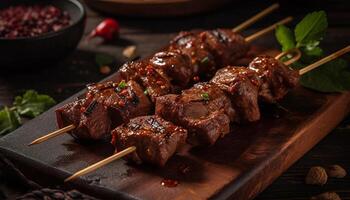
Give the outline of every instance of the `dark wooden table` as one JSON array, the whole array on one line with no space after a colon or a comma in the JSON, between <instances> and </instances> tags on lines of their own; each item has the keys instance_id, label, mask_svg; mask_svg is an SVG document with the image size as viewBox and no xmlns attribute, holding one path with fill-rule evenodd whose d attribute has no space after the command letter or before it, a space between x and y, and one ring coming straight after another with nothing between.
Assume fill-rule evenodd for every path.
<instances>
[{"instance_id":1,"label":"dark wooden table","mask_svg":"<svg viewBox=\"0 0 350 200\"><path fill-rule=\"evenodd\" d=\"M176 18L148 19L117 17L121 25L120 38L112 43L102 44L95 40L89 43L82 40L77 50L71 55L60 63L53 63L49 66L41 67L35 70L17 71L13 72L1 71L0 76L0 105L8 105L12 103L14 97L27 89L33 89L53 96L57 101L61 101L83 88L86 83L100 81L107 75L101 74L95 60L95 56L99 54L106 54L115 57L115 63L110 67L115 70L128 59L122 57L122 49L129 45L136 45L138 53L141 57L146 56L165 45L177 31L198 28L232 27L270 4L272 2L252 1L237 1L222 9L196 16ZM320 165L339 164L346 168L350 171L350 129L345 129L350 122L346 121L341 125L288 170L258 197L259 200L284 199L308 199L312 196L325 191L335 191L344 199L350 199L350 180L349 176L343 179L332 179L323 187L305 185L304 180L306 173L311 166ZM248 35L288 15L293 15L298 22L307 12L323 9L327 12L329 20L329 30L322 46L330 52L339 49L349 44L350 30L350 4L346 0L304 1L292 1L294 2L283 1L281 10L274 13L242 33ZM105 17L88 9L88 16L85 36ZM272 33L254 43L270 48L279 48ZM9 198L19 194L18 188L9 188L3 185L0 180L0 188L9 191Z\"/></svg>"}]
</instances>

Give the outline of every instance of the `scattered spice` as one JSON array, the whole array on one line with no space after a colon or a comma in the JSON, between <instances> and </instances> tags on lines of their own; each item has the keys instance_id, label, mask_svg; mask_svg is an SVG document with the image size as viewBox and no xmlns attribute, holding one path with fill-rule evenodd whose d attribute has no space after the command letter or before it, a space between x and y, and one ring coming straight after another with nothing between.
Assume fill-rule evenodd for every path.
<instances>
[{"instance_id":1,"label":"scattered spice","mask_svg":"<svg viewBox=\"0 0 350 200\"><path fill-rule=\"evenodd\" d=\"M103 65L105 66L101 66L100 69L100 73L103 74L110 74L111 72L111 68L107 65Z\"/></svg>"},{"instance_id":2,"label":"scattered spice","mask_svg":"<svg viewBox=\"0 0 350 200\"><path fill-rule=\"evenodd\" d=\"M340 196L337 193L333 192L326 192L324 193L323 193L313 197L311 197L311 200L341 200Z\"/></svg>"},{"instance_id":3,"label":"scattered spice","mask_svg":"<svg viewBox=\"0 0 350 200\"><path fill-rule=\"evenodd\" d=\"M311 168L310 169L307 175L305 180L306 184L317 185L322 185L326 184L328 177L326 171L323 167L317 166Z\"/></svg>"},{"instance_id":4,"label":"scattered spice","mask_svg":"<svg viewBox=\"0 0 350 200\"><path fill-rule=\"evenodd\" d=\"M161 181L161 185L167 187L175 187L179 184L177 180L167 179L165 179Z\"/></svg>"},{"instance_id":5,"label":"scattered spice","mask_svg":"<svg viewBox=\"0 0 350 200\"><path fill-rule=\"evenodd\" d=\"M201 63L205 65L209 63L209 59L210 58L206 57L202 59L201 62Z\"/></svg>"},{"instance_id":6,"label":"scattered spice","mask_svg":"<svg viewBox=\"0 0 350 200\"><path fill-rule=\"evenodd\" d=\"M207 93L202 93L201 96L203 100L208 101L209 101L210 97L209 99L209 94Z\"/></svg>"},{"instance_id":7,"label":"scattered spice","mask_svg":"<svg viewBox=\"0 0 350 200\"><path fill-rule=\"evenodd\" d=\"M347 174L346 170L340 166L338 165L331 165L326 168L326 171L329 177L338 178L344 178Z\"/></svg>"},{"instance_id":8,"label":"scattered spice","mask_svg":"<svg viewBox=\"0 0 350 200\"><path fill-rule=\"evenodd\" d=\"M194 76L193 79L195 82L199 82L200 81L200 77L198 76Z\"/></svg>"},{"instance_id":9,"label":"scattered spice","mask_svg":"<svg viewBox=\"0 0 350 200\"><path fill-rule=\"evenodd\" d=\"M111 18L106 18L108 19L103 20L90 34L87 39L90 39L96 37L100 37L104 39L105 41L109 41L116 37L119 33L119 23L115 20Z\"/></svg>"},{"instance_id":10,"label":"scattered spice","mask_svg":"<svg viewBox=\"0 0 350 200\"><path fill-rule=\"evenodd\" d=\"M36 5L32 6L18 5L17 6L13 6L0 10L0 37L14 39L12 38L27 37L33 37L41 35L46 33L58 31L65 27L69 25L71 20L69 14L65 11L63 11L56 7L51 5Z\"/></svg>"},{"instance_id":11,"label":"scattered spice","mask_svg":"<svg viewBox=\"0 0 350 200\"><path fill-rule=\"evenodd\" d=\"M129 45L131 46L127 46L126 49L125 47L122 53L124 57L125 56L126 58L130 58L131 59L136 57L136 46L134 45Z\"/></svg>"}]
</instances>

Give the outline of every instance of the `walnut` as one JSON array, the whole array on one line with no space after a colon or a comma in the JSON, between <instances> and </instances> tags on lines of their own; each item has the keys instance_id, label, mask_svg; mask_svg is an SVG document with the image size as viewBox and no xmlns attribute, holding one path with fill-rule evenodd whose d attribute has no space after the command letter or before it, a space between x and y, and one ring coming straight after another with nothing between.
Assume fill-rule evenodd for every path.
<instances>
[{"instance_id":1,"label":"walnut","mask_svg":"<svg viewBox=\"0 0 350 200\"><path fill-rule=\"evenodd\" d=\"M341 200L341 199L337 193L333 192L327 192L320 194L311 198L311 200Z\"/></svg>"},{"instance_id":2,"label":"walnut","mask_svg":"<svg viewBox=\"0 0 350 200\"><path fill-rule=\"evenodd\" d=\"M345 169L338 165L331 165L326 168L326 171L329 177L339 178L343 178L345 177L347 173Z\"/></svg>"},{"instance_id":3,"label":"walnut","mask_svg":"<svg viewBox=\"0 0 350 200\"><path fill-rule=\"evenodd\" d=\"M305 180L306 182L306 184L317 185L322 185L326 184L328 177L326 171L323 167L317 166L311 168L310 169L307 175Z\"/></svg>"}]
</instances>

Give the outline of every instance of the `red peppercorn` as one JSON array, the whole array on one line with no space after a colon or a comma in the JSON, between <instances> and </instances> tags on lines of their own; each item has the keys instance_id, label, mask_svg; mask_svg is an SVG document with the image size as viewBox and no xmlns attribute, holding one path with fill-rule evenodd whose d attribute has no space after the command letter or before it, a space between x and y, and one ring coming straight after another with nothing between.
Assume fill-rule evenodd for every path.
<instances>
[{"instance_id":1,"label":"red peppercorn","mask_svg":"<svg viewBox=\"0 0 350 200\"><path fill-rule=\"evenodd\" d=\"M153 67L152 66L148 66L146 67L147 75L152 75L154 71Z\"/></svg>"},{"instance_id":2,"label":"red peppercorn","mask_svg":"<svg viewBox=\"0 0 350 200\"><path fill-rule=\"evenodd\" d=\"M100 37L104 39L105 41L109 41L111 40L118 35L119 31L119 23L115 20L110 18L106 18L108 19L103 20L91 33L88 38L89 39L96 37Z\"/></svg>"},{"instance_id":3,"label":"red peppercorn","mask_svg":"<svg viewBox=\"0 0 350 200\"><path fill-rule=\"evenodd\" d=\"M200 80L199 76L195 76L194 78L193 76L193 80L196 82L199 82Z\"/></svg>"},{"instance_id":4,"label":"red peppercorn","mask_svg":"<svg viewBox=\"0 0 350 200\"><path fill-rule=\"evenodd\" d=\"M155 82L157 83L156 84L161 86L162 84L163 86L163 82L159 80Z\"/></svg>"},{"instance_id":5,"label":"red peppercorn","mask_svg":"<svg viewBox=\"0 0 350 200\"><path fill-rule=\"evenodd\" d=\"M123 107L125 106L125 104L123 100L119 100L121 101L118 101L118 106Z\"/></svg>"},{"instance_id":6,"label":"red peppercorn","mask_svg":"<svg viewBox=\"0 0 350 200\"><path fill-rule=\"evenodd\" d=\"M128 95L128 90L125 89L121 91L120 94L120 95L124 96Z\"/></svg>"}]
</instances>

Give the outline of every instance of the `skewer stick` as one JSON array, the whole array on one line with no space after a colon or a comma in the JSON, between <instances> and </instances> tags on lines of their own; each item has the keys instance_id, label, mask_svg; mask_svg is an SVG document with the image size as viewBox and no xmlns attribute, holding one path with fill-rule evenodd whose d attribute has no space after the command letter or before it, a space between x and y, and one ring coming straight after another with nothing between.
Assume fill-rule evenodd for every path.
<instances>
[{"instance_id":1,"label":"skewer stick","mask_svg":"<svg viewBox=\"0 0 350 200\"><path fill-rule=\"evenodd\" d=\"M57 130L44 136L37 139L33 141L29 144L28 145L30 146L35 144L39 144L47 140L60 135L72 130L75 129L75 125L71 124L73 125L69 125L63 128Z\"/></svg>"},{"instance_id":2,"label":"skewer stick","mask_svg":"<svg viewBox=\"0 0 350 200\"><path fill-rule=\"evenodd\" d=\"M137 149L136 148L135 146L131 146L111 156L96 163L75 173L71 176L65 179L64 182L67 182L75 179L86 174L96 170L97 169L118 159L124 157L124 156L133 152Z\"/></svg>"},{"instance_id":3,"label":"skewer stick","mask_svg":"<svg viewBox=\"0 0 350 200\"><path fill-rule=\"evenodd\" d=\"M306 67L300 70L299 69L299 74L302 75L322 65L342 55L346 53L350 52L350 45L346 47L326 57Z\"/></svg>"},{"instance_id":4,"label":"skewer stick","mask_svg":"<svg viewBox=\"0 0 350 200\"><path fill-rule=\"evenodd\" d=\"M285 24L293 20L293 17L290 16L272 25L257 32L245 38L246 43L247 42L250 42L269 32L272 31L279 25Z\"/></svg>"},{"instance_id":5,"label":"skewer stick","mask_svg":"<svg viewBox=\"0 0 350 200\"><path fill-rule=\"evenodd\" d=\"M238 32L243 30L257 21L265 16L269 14L273 11L279 8L279 4L277 3L275 3L252 17L244 22L240 24L231 30L234 32Z\"/></svg>"},{"instance_id":6,"label":"skewer stick","mask_svg":"<svg viewBox=\"0 0 350 200\"><path fill-rule=\"evenodd\" d=\"M283 63L286 65L289 65L295 62L301 58L301 53L299 49L295 48L284 52L282 52L276 56L275 57L276 60L278 60L284 56L289 54L293 54L293 57Z\"/></svg>"}]
</instances>

